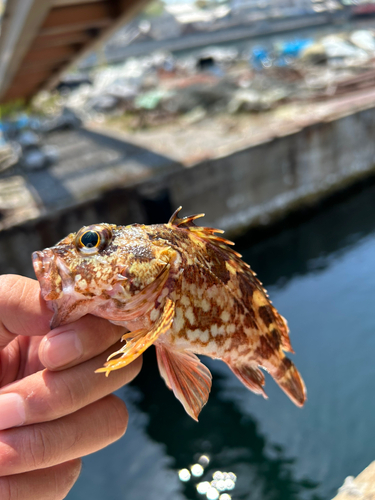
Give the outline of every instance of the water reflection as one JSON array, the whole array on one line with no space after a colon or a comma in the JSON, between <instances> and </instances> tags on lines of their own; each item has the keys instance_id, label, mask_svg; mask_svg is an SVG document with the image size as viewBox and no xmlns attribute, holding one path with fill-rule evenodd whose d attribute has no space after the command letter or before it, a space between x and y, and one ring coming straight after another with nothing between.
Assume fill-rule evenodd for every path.
<instances>
[{"instance_id":1,"label":"water reflection","mask_svg":"<svg viewBox=\"0 0 375 500\"><path fill-rule=\"evenodd\" d=\"M212 475L212 481L205 481L197 484L196 487L198 494L205 494L209 500L213 498L221 500L229 499L232 497L226 493L220 494L220 492L231 491L235 489L237 477L234 473L230 472L215 471Z\"/></svg>"},{"instance_id":2,"label":"water reflection","mask_svg":"<svg viewBox=\"0 0 375 500\"><path fill-rule=\"evenodd\" d=\"M277 285L282 286L298 275L304 275L327 267L336 257L357 244L360 240L374 231L375 227L375 179L365 181L367 186L361 185L351 193L341 196L337 195L337 203L328 202L322 205L319 211L313 211L310 215L302 213L278 224L273 228L273 232L268 238L264 238L264 234L267 229L251 232L236 241L236 248L258 274L266 286Z\"/></svg>"},{"instance_id":3,"label":"water reflection","mask_svg":"<svg viewBox=\"0 0 375 500\"><path fill-rule=\"evenodd\" d=\"M259 431L258 423L251 416L243 414L237 404L221 397L222 383L227 376L233 378L230 373L222 374L217 371L216 366L220 362L203 361L209 363L214 376L214 382L209 402L201 413L198 424L186 415L178 402L170 391L166 390L165 385L158 374L153 352L147 352L143 363L148 366L137 379L136 384L145 396L138 404L139 410L151 416L145 431L154 441L165 444L167 456L174 457L176 470L186 469L204 453L209 455L210 461L199 481L190 480L181 483L185 497L189 499L203 498L196 490L197 483L206 481L219 492L218 483L222 479L218 471L232 471L233 477L224 478L234 483L233 479L237 478L232 498L240 500L248 498L251 491L251 498L299 499L304 491L311 492L315 484L308 480L296 480L293 473L293 459L287 454L282 446L273 447ZM249 392L245 389L247 397L251 397ZM212 479L217 482L212 485Z\"/></svg>"},{"instance_id":4,"label":"water reflection","mask_svg":"<svg viewBox=\"0 0 375 500\"><path fill-rule=\"evenodd\" d=\"M201 464L194 464L191 468L192 475L195 477L199 477L203 475L204 469Z\"/></svg>"}]
</instances>

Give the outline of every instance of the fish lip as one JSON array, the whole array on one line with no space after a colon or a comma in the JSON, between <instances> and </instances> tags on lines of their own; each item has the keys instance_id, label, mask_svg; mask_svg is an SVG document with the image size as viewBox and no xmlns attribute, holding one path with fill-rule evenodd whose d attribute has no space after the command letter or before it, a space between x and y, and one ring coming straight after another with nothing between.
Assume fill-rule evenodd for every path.
<instances>
[{"instance_id":1,"label":"fish lip","mask_svg":"<svg viewBox=\"0 0 375 500\"><path fill-rule=\"evenodd\" d=\"M42 251L37 251L33 252L32 256L32 260L35 273L38 280L44 279L45 274L49 274L51 270L51 266L54 259L54 255L51 249L48 248Z\"/></svg>"},{"instance_id":2,"label":"fish lip","mask_svg":"<svg viewBox=\"0 0 375 500\"><path fill-rule=\"evenodd\" d=\"M37 251L32 254L33 267L41 289L41 294L47 305L54 313L50 323L51 330L66 323L64 316L64 307L69 300L70 291L74 288L74 282L70 275L69 270L63 261L55 254L51 248L46 248L45 250Z\"/></svg>"},{"instance_id":3,"label":"fish lip","mask_svg":"<svg viewBox=\"0 0 375 500\"><path fill-rule=\"evenodd\" d=\"M42 251L35 251L32 255L32 260L34 271L40 285L40 292L42 297L46 302L48 308L54 312L54 314L50 322L50 328L52 329L57 327L59 322L58 313L58 309L56 301L61 294L59 289L53 279L53 274L55 274L55 279L58 272L56 264L56 259L52 249L48 248Z\"/></svg>"},{"instance_id":4,"label":"fish lip","mask_svg":"<svg viewBox=\"0 0 375 500\"><path fill-rule=\"evenodd\" d=\"M32 256L34 268L41 288L41 294L47 305L54 313L50 323L51 330L70 323L89 313L96 307L97 303L88 298L79 291L75 291L75 283L74 274L59 253L54 251L54 248L48 248L42 251L36 252Z\"/></svg>"},{"instance_id":5,"label":"fish lip","mask_svg":"<svg viewBox=\"0 0 375 500\"><path fill-rule=\"evenodd\" d=\"M61 297L61 286L56 281L57 277L61 280L56 263L56 257L52 249L48 248L44 250L33 252L32 259L34 271L39 282L43 299L47 301L55 300Z\"/></svg>"}]
</instances>

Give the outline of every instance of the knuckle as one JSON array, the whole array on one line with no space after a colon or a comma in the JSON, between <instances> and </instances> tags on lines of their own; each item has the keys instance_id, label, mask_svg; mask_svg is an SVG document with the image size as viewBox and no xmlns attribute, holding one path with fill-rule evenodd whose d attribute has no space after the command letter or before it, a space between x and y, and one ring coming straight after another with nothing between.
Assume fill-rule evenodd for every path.
<instances>
[{"instance_id":1,"label":"knuckle","mask_svg":"<svg viewBox=\"0 0 375 500\"><path fill-rule=\"evenodd\" d=\"M77 376L73 382L68 373L62 371L60 372L47 372L45 375L45 382L52 394L58 395L58 397L46 398L45 404L47 405L47 413L51 419L60 417L75 410L77 408L81 406L81 402L84 396L84 391L80 380Z\"/></svg>"},{"instance_id":2,"label":"knuckle","mask_svg":"<svg viewBox=\"0 0 375 500\"><path fill-rule=\"evenodd\" d=\"M60 372L56 378L57 383L60 396L60 404L65 410L69 407L69 410L74 409L79 405L80 393L80 379L77 377L74 382L75 385L72 385L69 377L66 377L64 372Z\"/></svg>"},{"instance_id":3,"label":"knuckle","mask_svg":"<svg viewBox=\"0 0 375 500\"><path fill-rule=\"evenodd\" d=\"M35 425L31 425L29 429L28 438L23 440L22 444L23 448L23 458L27 468L33 470L48 466L50 463L53 456L53 447L46 428L37 424Z\"/></svg>"}]
</instances>

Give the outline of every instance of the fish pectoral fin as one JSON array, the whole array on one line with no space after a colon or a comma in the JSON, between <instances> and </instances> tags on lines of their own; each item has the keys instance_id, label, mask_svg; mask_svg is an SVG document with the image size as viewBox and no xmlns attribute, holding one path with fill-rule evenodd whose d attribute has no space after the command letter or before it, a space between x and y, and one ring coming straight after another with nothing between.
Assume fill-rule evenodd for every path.
<instances>
[{"instance_id":1,"label":"fish pectoral fin","mask_svg":"<svg viewBox=\"0 0 375 500\"><path fill-rule=\"evenodd\" d=\"M173 301L167 298L162 314L158 321L154 324L153 328L149 331L142 329L127 333L122 338L122 340L126 340L126 344L119 350L113 353L108 357L106 362L103 367L96 370L96 373L105 372L107 377L111 371L125 367L133 361L157 340L158 337L166 332L172 325L175 309L175 305Z\"/></svg>"},{"instance_id":2,"label":"fish pectoral fin","mask_svg":"<svg viewBox=\"0 0 375 500\"><path fill-rule=\"evenodd\" d=\"M207 402L209 394L211 388L212 376L208 368L200 362L199 358L193 353L174 349L162 343L155 344L159 370L168 387L173 390L175 397L182 403L187 413L197 422L199 414L203 407Z\"/></svg>"},{"instance_id":3,"label":"fish pectoral fin","mask_svg":"<svg viewBox=\"0 0 375 500\"><path fill-rule=\"evenodd\" d=\"M251 363L238 366L232 365L229 361L224 360L232 371L243 384L254 393L262 395L267 400L267 396L263 388L265 384L265 378L262 372L256 364Z\"/></svg>"}]
</instances>

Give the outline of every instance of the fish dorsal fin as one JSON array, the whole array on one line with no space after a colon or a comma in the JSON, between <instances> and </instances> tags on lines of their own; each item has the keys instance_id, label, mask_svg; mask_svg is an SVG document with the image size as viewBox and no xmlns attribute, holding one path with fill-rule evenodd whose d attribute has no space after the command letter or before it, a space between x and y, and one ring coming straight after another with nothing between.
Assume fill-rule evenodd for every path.
<instances>
[{"instance_id":1,"label":"fish dorsal fin","mask_svg":"<svg viewBox=\"0 0 375 500\"><path fill-rule=\"evenodd\" d=\"M204 213L194 215L181 218L178 217L178 213L181 211L182 207L180 206L173 214L169 220L168 224L181 228L188 229L193 232L199 237L216 245L227 251L229 250L226 245L234 246L233 242L215 234L215 233L222 234L225 232L220 229L213 228L201 226L196 226L194 221L199 218L204 217ZM241 258L240 254L230 249L231 253L235 254L237 257Z\"/></svg>"},{"instance_id":2,"label":"fish dorsal fin","mask_svg":"<svg viewBox=\"0 0 375 500\"><path fill-rule=\"evenodd\" d=\"M183 405L186 411L197 422L199 414L203 407L207 402L211 386L212 377L210 372L206 366L202 364L197 356L191 352L178 350L172 348L161 342L155 344L159 369L161 375L165 381L167 386L173 391L175 396Z\"/></svg>"},{"instance_id":3,"label":"fish dorsal fin","mask_svg":"<svg viewBox=\"0 0 375 500\"><path fill-rule=\"evenodd\" d=\"M242 255L227 246L233 246L234 242L217 235L225 232L220 229L201 226L196 226L194 221L199 218L204 217L204 213L194 215L181 218L178 217L178 214L183 207L179 207L173 214L169 220L168 224L191 231L198 237L220 248L224 251L241 259ZM247 267L250 267L246 264Z\"/></svg>"},{"instance_id":4,"label":"fish dorsal fin","mask_svg":"<svg viewBox=\"0 0 375 500\"><path fill-rule=\"evenodd\" d=\"M172 215L167 223L178 227L186 228L195 227L194 220L195 220L199 218L204 217L205 214L203 213L190 216L181 218L178 217L179 212L181 211L182 207L180 206Z\"/></svg>"},{"instance_id":5,"label":"fish dorsal fin","mask_svg":"<svg viewBox=\"0 0 375 500\"><path fill-rule=\"evenodd\" d=\"M126 344L119 350L111 354L102 368L96 370L96 373L105 372L107 377L111 371L125 367L133 361L157 340L158 337L168 331L172 325L175 309L175 305L173 301L167 298L162 315L150 331L143 329L138 330L125 334L122 338L122 340L126 340Z\"/></svg>"}]
</instances>

